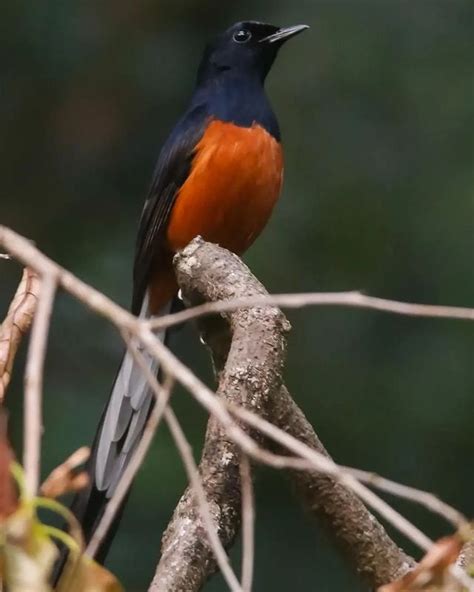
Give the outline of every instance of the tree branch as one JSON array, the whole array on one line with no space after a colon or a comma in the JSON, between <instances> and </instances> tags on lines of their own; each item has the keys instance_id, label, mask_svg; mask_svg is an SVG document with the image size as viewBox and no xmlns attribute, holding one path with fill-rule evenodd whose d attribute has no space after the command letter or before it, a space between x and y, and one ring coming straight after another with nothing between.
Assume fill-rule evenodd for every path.
<instances>
[{"instance_id":1,"label":"tree branch","mask_svg":"<svg viewBox=\"0 0 474 592\"><path fill-rule=\"evenodd\" d=\"M242 586L243 592L251 592L253 577L255 550L255 538L254 534L255 514L255 504L250 461L246 455L242 455L240 469L241 484L242 504L242 563Z\"/></svg>"},{"instance_id":2,"label":"tree branch","mask_svg":"<svg viewBox=\"0 0 474 592\"><path fill-rule=\"evenodd\" d=\"M314 448L310 437L308 444L292 435L292 430L302 438L301 428L305 424L297 421L294 427L281 414L279 420L284 430L266 419L276 422L271 413L278 408L274 400L275 396L284 399L285 390L281 383L280 369L276 373L270 390L266 390L268 376L263 373L261 382L253 386L245 374L235 375L228 385L229 392L235 392L235 401L222 396L218 397L160 342L153 333L150 323L136 318L102 294L80 280L48 258L26 239L0 225L0 244L19 260L67 291L95 312L105 317L122 332L126 332L159 361L164 371L174 378L209 412L214 422L218 422L226 442L245 454L254 462L261 462L273 467L308 471L314 475L327 474L327 479L357 495L369 506L423 549L433 548L429 538L360 482L367 481L366 475L336 465L330 458ZM261 302L262 309L256 309L254 300L252 310L245 309L217 317L207 317L203 326L204 333L213 353L220 386L226 382L226 372L221 368L227 368L235 340L235 332L257 311L255 321L259 320L264 308L268 307L271 298L236 257L212 245L206 245L197 238L177 260L179 271L181 257L190 277L205 273L208 286L195 286L187 296L194 303L209 299L212 306L219 306L218 298L226 298L225 307L242 307L242 299L251 298ZM219 273L211 274L218 269L200 269L200 257L195 254L200 247L209 249L220 269ZM255 282L256 292L235 291L239 269L247 279ZM412 490L409 496L433 510L436 505L427 499L425 493ZM285 455L278 455L262 446L265 435L279 446ZM275 361L282 362L282 352L276 348L269 360L269 369L275 371ZM36 348L36 365L38 375L41 381L43 346ZM201 574L201 583L216 568L212 558ZM249 349L267 345L263 331ZM471 318L469 310L455 310L452 318ZM42 325L47 328L47 296L43 303ZM236 509L237 527L233 515L229 518L234 529L238 527L240 504L233 504ZM437 503L437 511L445 514L445 518L455 518L454 514ZM255 396L244 397L246 405L239 404L239 397L254 392ZM240 498L240 482L235 480L235 469L232 474ZM213 513L217 510L220 521L222 508L210 506ZM200 516L204 515L202 498L198 505ZM47 329L38 333L44 343ZM167 408L164 415L167 422L172 410ZM205 520L203 534L211 533ZM252 369L247 351L247 370ZM36 420L35 429L38 436L40 423ZM280 338L284 337L284 327L280 327ZM185 454L193 460L188 447ZM397 494L396 488L390 485L391 492ZM226 487L225 478L221 483L221 489ZM246 337L249 343L253 338L249 333ZM221 536L222 542L227 545L229 541ZM30 465L37 471L37 462ZM193 468L193 483L197 474ZM402 567L404 553L400 552ZM414 314L406 310L400 314ZM213 475L214 480L219 480L219 475ZM383 489L390 484L385 480ZM437 311L444 316L447 311ZM262 397L268 403L262 405ZM409 492L403 489L404 497ZM373 485L382 486L379 481Z\"/></svg>"},{"instance_id":3,"label":"tree branch","mask_svg":"<svg viewBox=\"0 0 474 592\"><path fill-rule=\"evenodd\" d=\"M357 496L334 478L324 473L292 470L290 473L297 492L307 511L320 520L328 533L352 564L357 572L373 586L379 586L399 578L416 564L413 559L405 554L390 538L383 527L367 509ZM277 426L312 448L329 457L327 452L311 425L284 387L277 402L274 414L274 421ZM284 452L281 445L275 445L275 451L279 453Z\"/></svg>"},{"instance_id":4,"label":"tree branch","mask_svg":"<svg viewBox=\"0 0 474 592\"><path fill-rule=\"evenodd\" d=\"M223 339L221 331L213 330L205 335L211 340L218 339L224 349L219 349L216 364L224 364L220 375L217 396L266 417L273 397L281 388L281 375L285 351L285 334L289 327L287 321L277 309L267 307L263 309L242 309L232 314L232 341ZM162 541L162 557L149 591L160 592L172 590L189 591L200 590L207 579L216 570L216 563L190 488L188 488L178 504ZM227 548L232 544L240 526L241 505L240 468L241 455L239 446L229 438L226 428L215 416L210 416L199 470L207 499L212 509L222 544ZM187 301L200 296L200 282L206 282L210 290L212 285L217 290L214 295L216 299L226 293L230 296L240 289L244 294L247 287L244 282L240 286L227 280L226 259L235 257L236 263L241 260L227 252L223 260L220 250L211 245L203 244L196 249L197 258L193 260L193 250L197 248L194 244L175 258L178 280ZM211 265L197 274L193 261L201 260L201 249L206 249L212 260ZM255 432L254 438L261 443L264 437ZM228 335L227 329L221 324L220 328Z\"/></svg>"},{"instance_id":5,"label":"tree branch","mask_svg":"<svg viewBox=\"0 0 474 592\"><path fill-rule=\"evenodd\" d=\"M33 322L32 332L29 345L24 380L25 389L24 412L24 434L23 461L27 491L33 496L37 494L40 476L41 437L43 428L42 421L42 402L43 368L45 358L50 321L56 289L56 277L52 274L44 274L41 279L37 310Z\"/></svg>"},{"instance_id":6,"label":"tree branch","mask_svg":"<svg viewBox=\"0 0 474 592\"><path fill-rule=\"evenodd\" d=\"M237 405L275 423L289 433L323 454L327 454L311 427L282 384L282 373L285 351L285 334L290 326L278 309L264 306L259 308L242 308L200 320L200 330L211 351L219 384L217 395L233 406ZM363 574L374 586L389 582L407 572L414 562L395 545L382 527L354 494L335 479L323 473L291 471L305 506L321 518L331 534L350 557L359 573ZM266 291L237 257L226 251L198 240L194 242L175 258L178 281L186 302L193 305L229 299L258 298L266 295ZM150 592L178 589L189 592L199 590L216 568L211 550L204 540L188 490L179 503L163 540L163 553ZM240 478L239 473L240 451L229 438L221 424L210 417L200 468L207 495L214 509L220 535L225 547L231 545L240 525ZM261 444L266 440L256 429L248 432ZM172 574L178 571L181 579L174 579ZM280 446L279 451L287 455L287 449ZM161 586L165 573L168 578Z\"/></svg>"},{"instance_id":7,"label":"tree branch","mask_svg":"<svg viewBox=\"0 0 474 592\"><path fill-rule=\"evenodd\" d=\"M284 309L298 309L315 306L355 308L382 312L403 316L474 321L474 308L404 302L371 296L358 291L343 292L280 294L271 294L239 297L226 300L204 303L195 307L148 320L149 327L159 330L212 314L231 311L237 308L260 306L277 306Z\"/></svg>"},{"instance_id":8,"label":"tree branch","mask_svg":"<svg viewBox=\"0 0 474 592\"><path fill-rule=\"evenodd\" d=\"M40 280L37 274L31 268L25 268L22 278L15 295L10 305L6 318L0 326L0 403L3 403L6 390L10 381L15 357L22 338L29 330L37 304L38 297L40 286Z\"/></svg>"}]
</instances>

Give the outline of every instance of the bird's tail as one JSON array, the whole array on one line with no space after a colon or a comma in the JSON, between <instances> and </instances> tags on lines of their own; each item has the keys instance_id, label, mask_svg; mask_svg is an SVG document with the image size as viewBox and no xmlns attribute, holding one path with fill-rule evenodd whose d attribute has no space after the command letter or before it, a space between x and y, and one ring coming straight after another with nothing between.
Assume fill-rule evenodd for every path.
<instances>
[{"instance_id":1,"label":"bird's tail","mask_svg":"<svg viewBox=\"0 0 474 592\"><path fill-rule=\"evenodd\" d=\"M81 525L86 544L90 541L123 474L143 433L146 422L154 403L154 397L149 387L143 371L130 352L126 352L123 358L112 388L111 394L102 414L98 428L91 449L91 453L87 468L90 485L75 496L71 509ZM104 561L117 528L121 515L121 510L111 527L104 537L98 549L95 559L100 562ZM153 375L159 372L158 362L147 351L140 351ZM147 297L145 298L139 318L149 318ZM56 582L63 568L66 558L64 555L61 562L57 567L55 577ZM166 334L164 330L156 335L163 343L166 338ZM158 316L168 313L171 309L171 301ZM141 344L135 344L139 350Z\"/></svg>"}]
</instances>

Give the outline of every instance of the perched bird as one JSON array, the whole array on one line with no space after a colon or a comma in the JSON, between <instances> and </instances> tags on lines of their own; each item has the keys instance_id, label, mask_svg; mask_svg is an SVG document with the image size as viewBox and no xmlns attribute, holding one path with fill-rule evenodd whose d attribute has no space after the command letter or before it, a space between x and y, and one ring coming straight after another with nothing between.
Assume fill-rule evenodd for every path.
<instances>
[{"instance_id":1,"label":"perched bird","mask_svg":"<svg viewBox=\"0 0 474 592\"><path fill-rule=\"evenodd\" d=\"M132 312L142 318L156 317L169 312L178 290L172 264L173 254L199 235L241 255L253 242L267 223L281 190L283 171L283 162L279 126L264 89L264 81L281 46L289 39L308 28L304 25L283 28L257 22L238 22L220 35L206 48L198 70L196 85L189 105L162 148L141 217L136 245L133 280ZM83 528L86 541L91 538L141 436L153 402L153 397L142 371L128 352L123 359L98 428L89 465L90 486L76 497L72 508ZM109 534L96 557L103 560L113 534ZM159 370L156 360L146 358L153 374Z\"/></svg>"}]
</instances>

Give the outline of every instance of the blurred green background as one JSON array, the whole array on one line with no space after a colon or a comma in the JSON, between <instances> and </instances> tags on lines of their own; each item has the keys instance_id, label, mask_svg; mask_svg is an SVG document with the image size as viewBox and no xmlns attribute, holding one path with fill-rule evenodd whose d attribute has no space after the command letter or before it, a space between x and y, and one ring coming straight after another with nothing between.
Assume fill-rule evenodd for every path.
<instances>
[{"instance_id":1,"label":"blurred green background","mask_svg":"<svg viewBox=\"0 0 474 592\"><path fill-rule=\"evenodd\" d=\"M272 1L111 0L100 2L38 1L19 0L2 5L0 108L0 221L29 237L56 260L127 307L130 300L133 245L138 219L160 145L187 102L204 42L233 21L250 18L281 24L309 23L312 29L284 47L267 85L282 128L286 157L286 178L283 196L265 233L245 258L249 266L272 292L361 289L371 294L410 301L469 306L474 305L473 257L474 7L472 0ZM473 330L467 322L396 317L366 311L318 308L288 313L292 322L286 378L288 385L335 459L436 493L466 513L474 515L473 432L474 403ZM110 326L61 293L54 313L45 380L44 474L91 438L121 355L120 339ZM257 479L256 591L317 590L327 592L365 590L316 526L300 510L284 476L263 469ZM109 563L129 591L145 590L157 561L161 533L185 484L183 470L166 430L162 429L139 477ZM174 404L198 457L206 418L187 394L177 393ZM175 335L175 350L200 375L211 381L207 356L191 328ZM9 395L12 435L17 451L21 451L21 359ZM410 504L393 502L433 538L447 532L446 525ZM4 310L21 273L16 263L0 262L0 311ZM219 576L205 589L216 592L227 589Z\"/></svg>"}]
</instances>

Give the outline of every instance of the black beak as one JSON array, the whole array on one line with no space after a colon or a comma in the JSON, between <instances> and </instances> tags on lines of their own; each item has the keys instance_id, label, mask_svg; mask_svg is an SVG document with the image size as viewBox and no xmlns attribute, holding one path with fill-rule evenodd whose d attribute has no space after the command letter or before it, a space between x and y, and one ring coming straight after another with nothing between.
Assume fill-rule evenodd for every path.
<instances>
[{"instance_id":1,"label":"black beak","mask_svg":"<svg viewBox=\"0 0 474 592\"><path fill-rule=\"evenodd\" d=\"M271 43L269 44L278 43L282 43L304 31L310 27L307 25L295 25L297 26L286 27L278 29L275 33L264 38L260 40L260 43Z\"/></svg>"}]
</instances>

